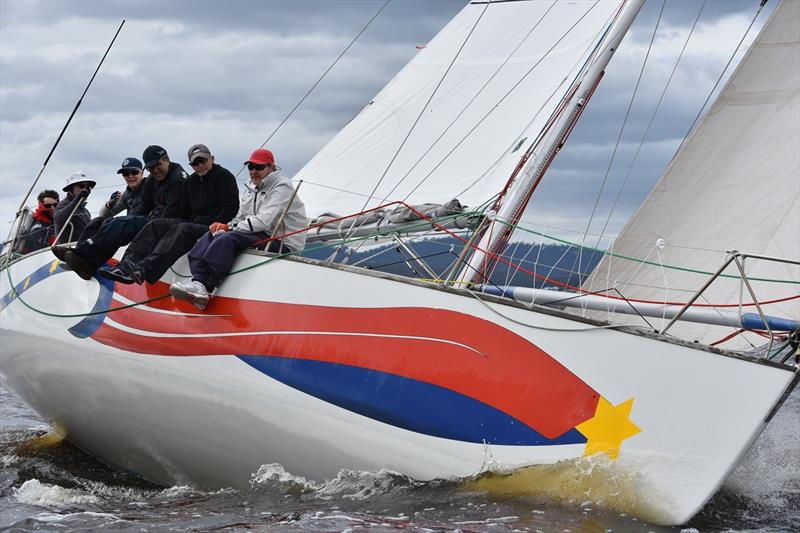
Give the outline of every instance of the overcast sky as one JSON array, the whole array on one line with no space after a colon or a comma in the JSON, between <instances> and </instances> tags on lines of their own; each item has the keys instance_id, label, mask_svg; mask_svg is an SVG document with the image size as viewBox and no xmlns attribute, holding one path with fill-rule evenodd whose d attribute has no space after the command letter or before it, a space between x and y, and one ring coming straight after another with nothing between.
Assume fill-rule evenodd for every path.
<instances>
[{"instance_id":1,"label":"overcast sky","mask_svg":"<svg viewBox=\"0 0 800 533\"><path fill-rule=\"evenodd\" d=\"M236 172L251 150L260 145L382 5L384 0L210 1L40 1L0 0L0 230L5 237L8 225L122 19L127 22L32 195L45 188L61 189L69 173L82 169L99 183L88 206L94 213L111 192L122 188L122 179L115 173L125 156L140 157L147 144L160 144L187 169L185 150L196 141L208 144L221 164ZM393 0L269 143L286 175L291 176L389 81L393 75L465 5L464 0ZM524 220L549 227L563 235L585 230L599 192L663 2L648 0L579 124L534 197ZM659 177L757 11L759 0L709 0L623 190L606 233L616 233ZM699 0L668 0L628 123L593 219L592 231L601 231L667 80L701 5ZM769 1L746 41L751 41L777 1Z\"/></svg>"}]
</instances>

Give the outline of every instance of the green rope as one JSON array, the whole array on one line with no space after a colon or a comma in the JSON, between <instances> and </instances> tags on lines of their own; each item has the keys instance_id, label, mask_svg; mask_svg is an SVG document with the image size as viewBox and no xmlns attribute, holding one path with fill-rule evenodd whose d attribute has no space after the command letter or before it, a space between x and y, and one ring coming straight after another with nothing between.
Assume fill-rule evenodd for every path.
<instances>
[{"instance_id":1,"label":"green rope","mask_svg":"<svg viewBox=\"0 0 800 533\"><path fill-rule=\"evenodd\" d=\"M13 300L18 300L29 309L37 313L47 316L59 318L73 318L93 316L117 311L137 306L142 305L168 297L171 294L166 294L148 299L143 301L135 302L121 306L93 312L72 314L62 314L52 313L38 309L25 301L17 290L10 275L10 268L6 267L6 273L11 287L11 291L14 295Z\"/></svg>"},{"instance_id":2,"label":"green rope","mask_svg":"<svg viewBox=\"0 0 800 533\"><path fill-rule=\"evenodd\" d=\"M581 247L589 251L601 253L610 257L618 258L668 269L706 275L710 276L715 273L690 268L668 265L624 255L601 249L580 245L574 242L548 235L544 233L535 231L516 224L497 218L498 222L514 229L541 236L554 241L572 246ZM748 280L757 281L792 284L800 284L800 281L752 277L748 277ZM741 279L741 276L730 274L722 274L719 276L734 279Z\"/></svg>"}]
</instances>

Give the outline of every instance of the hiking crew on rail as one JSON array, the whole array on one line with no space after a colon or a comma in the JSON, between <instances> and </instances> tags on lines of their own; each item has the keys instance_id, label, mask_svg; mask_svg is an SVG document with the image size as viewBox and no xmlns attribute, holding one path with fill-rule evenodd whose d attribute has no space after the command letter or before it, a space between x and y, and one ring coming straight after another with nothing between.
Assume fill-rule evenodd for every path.
<instances>
[{"instance_id":1,"label":"hiking crew on rail","mask_svg":"<svg viewBox=\"0 0 800 533\"><path fill-rule=\"evenodd\" d=\"M171 162L165 149L156 145L150 145L143 152L144 167L149 171L149 176L141 187L141 203L132 203L126 216L117 217L107 220L91 238L81 240L73 247L66 245L56 246L52 248L54 254L62 261L66 262L77 275L86 280L90 279L97 269L115 254L120 247L130 243L148 222L163 217L174 217L179 216L183 188L187 175L181 165ZM139 161L134 158L126 158L117 173L130 172L140 167Z\"/></svg>"},{"instance_id":2,"label":"hiking crew on rail","mask_svg":"<svg viewBox=\"0 0 800 533\"><path fill-rule=\"evenodd\" d=\"M53 253L80 277L87 280L96 274L126 284L156 283L179 258L187 252L192 278L169 286L174 297L189 300L198 308L205 309L211 296L230 272L236 257L249 247L258 245L269 252L285 254L301 251L305 245L308 221L304 206L290 180L280 174L272 152L264 148L253 151L246 163L251 180L240 197L234 175L217 163L209 148L203 144L195 144L188 151L188 160L194 171L188 178L180 165L170 161L165 149L156 145L147 146L143 154L144 165L136 158L126 158L118 171L125 179L128 186L124 194L113 194L96 220L99 227L95 234L72 245L64 244L53 246ZM75 173L68 181L65 191L84 200L94 182L86 179L85 174ZM126 243L128 247L118 264L102 266ZM143 166L150 175L145 179L141 176ZM126 208L128 215L113 217Z\"/></svg>"}]
</instances>

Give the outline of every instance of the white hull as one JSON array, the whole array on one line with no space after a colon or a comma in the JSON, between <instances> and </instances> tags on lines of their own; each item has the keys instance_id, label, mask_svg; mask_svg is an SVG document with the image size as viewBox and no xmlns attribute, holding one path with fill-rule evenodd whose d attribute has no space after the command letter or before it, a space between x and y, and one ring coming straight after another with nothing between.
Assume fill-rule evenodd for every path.
<instances>
[{"instance_id":1,"label":"white hull","mask_svg":"<svg viewBox=\"0 0 800 533\"><path fill-rule=\"evenodd\" d=\"M45 252L30 255L9 268L15 286L32 277L20 298L3 300L1 382L79 446L109 464L166 485L185 484L213 487L245 485L261 464L279 463L292 473L315 479L333 477L342 468L366 470L390 469L420 479L463 477L486 471L575 460L592 450L617 455L611 469L630 481L637 500L632 511L651 523L683 524L708 500L763 428L766 419L798 374L794 368L719 354L642 335L600 328L556 314L536 312L418 283L300 260L279 260L229 277L204 314L170 298L91 319L47 316L24 305L55 314L85 314L101 303L101 285L53 268L53 255ZM112 308L145 297L144 287L116 285ZM263 255L244 254L236 268L264 262ZM0 297L10 294L8 271L2 271ZM166 293L166 284L148 287L150 297ZM603 420L605 432L596 433L586 422ZM184 259L174 269L188 273ZM78 337L67 331L80 322Z\"/></svg>"}]
</instances>

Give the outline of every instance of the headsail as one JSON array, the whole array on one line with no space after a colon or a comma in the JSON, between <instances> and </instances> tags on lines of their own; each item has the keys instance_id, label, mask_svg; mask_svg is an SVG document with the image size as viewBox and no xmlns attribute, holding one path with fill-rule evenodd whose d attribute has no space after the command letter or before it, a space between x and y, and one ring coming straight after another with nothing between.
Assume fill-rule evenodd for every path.
<instances>
[{"instance_id":1,"label":"headsail","mask_svg":"<svg viewBox=\"0 0 800 533\"><path fill-rule=\"evenodd\" d=\"M526 148L542 130L624 1L593 1L557 2L501 1L472 1L337 135L295 176L304 180L304 199L311 215L329 211L347 215L389 200L405 200L410 203L443 202L456 197L463 203L474 207L487 201L502 189Z\"/></svg>"},{"instance_id":2,"label":"headsail","mask_svg":"<svg viewBox=\"0 0 800 533\"><path fill-rule=\"evenodd\" d=\"M613 252L618 255L651 260L655 265L606 256L584 287L597 291L615 285L626 297L662 301L685 301L708 277L686 270L715 271L725 260L725 251L732 250L800 260L800 53L800 2L789 1L779 4L704 119L687 140L636 214L632 217L614 243ZM753 281L757 299L764 301L800 294L800 266L750 260L746 262L747 276L777 281ZM707 304L738 304L741 292L738 280L717 280L705 294ZM725 334L718 327L682 324L679 336L712 343ZM800 320L800 300L796 299L766 307L765 312ZM614 318L629 323L640 319L622 316ZM750 299L743 289L745 304ZM735 268L725 273L735 274Z\"/></svg>"}]
</instances>

